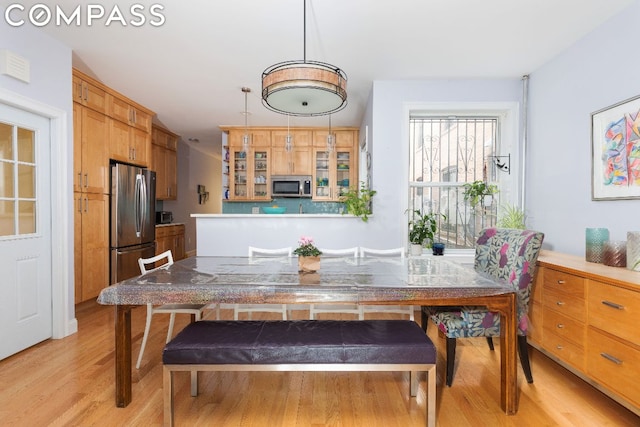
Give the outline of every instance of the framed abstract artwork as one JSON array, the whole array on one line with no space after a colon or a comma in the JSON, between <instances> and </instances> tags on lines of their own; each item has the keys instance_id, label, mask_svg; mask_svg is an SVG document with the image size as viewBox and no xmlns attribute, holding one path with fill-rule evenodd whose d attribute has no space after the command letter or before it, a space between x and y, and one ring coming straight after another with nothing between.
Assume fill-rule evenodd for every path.
<instances>
[{"instance_id":1,"label":"framed abstract artwork","mask_svg":"<svg viewBox=\"0 0 640 427\"><path fill-rule=\"evenodd\" d=\"M640 199L640 96L638 96L621 102L591 114L592 126L592 200Z\"/></svg>"}]
</instances>

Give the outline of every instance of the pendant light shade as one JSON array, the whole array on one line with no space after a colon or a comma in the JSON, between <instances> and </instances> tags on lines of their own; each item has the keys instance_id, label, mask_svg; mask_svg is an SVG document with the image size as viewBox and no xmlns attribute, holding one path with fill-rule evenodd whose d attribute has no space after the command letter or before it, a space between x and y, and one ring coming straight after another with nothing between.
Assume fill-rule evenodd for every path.
<instances>
[{"instance_id":1,"label":"pendant light shade","mask_svg":"<svg viewBox=\"0 0 640 427\"><path fill-rule=\"evenodd\" d=\"M285 61L268 67L262 74L262 97L264 106L275 112L297 116L313 116L330 114L341 110L347 105L347 94L346 89L347 77L345 72L338 67L322 62L306 60L306 0L303 0L304 6L304 60Z\"/></svg>"}]
</instances>

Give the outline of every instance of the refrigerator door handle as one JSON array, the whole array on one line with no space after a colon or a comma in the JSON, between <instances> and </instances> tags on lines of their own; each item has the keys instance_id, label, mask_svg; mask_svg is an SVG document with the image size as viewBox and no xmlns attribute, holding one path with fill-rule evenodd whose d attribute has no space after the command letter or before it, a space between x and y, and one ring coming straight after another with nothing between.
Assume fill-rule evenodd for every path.
<instances>
[{"instance_id":1,"label":"refrigerator door handle","mask_svg":"<svg viewBox=\"0 0 640 427\"><path fill-rule=\"evenodd\" d=\"M147 195L147 184L145 175L141 173L142 182L141 180L140 197L140 231L144 230L145 226L145 220L147 217L148 212L147 211L147 202L148 204Z\"/></svg>"},{"instance_id":2,"label":"refrigerator door handle","mask_svg":"<svg viewBox=\"0 0 640 427\"><path fill-rule=\"evenodd\" d=\"M143 176L140 174L136 174L135 189L135 199L134 203L135 215L135 225L136 237L140 238L142 227L142 196Z\"/></svg>"}]
</instances>

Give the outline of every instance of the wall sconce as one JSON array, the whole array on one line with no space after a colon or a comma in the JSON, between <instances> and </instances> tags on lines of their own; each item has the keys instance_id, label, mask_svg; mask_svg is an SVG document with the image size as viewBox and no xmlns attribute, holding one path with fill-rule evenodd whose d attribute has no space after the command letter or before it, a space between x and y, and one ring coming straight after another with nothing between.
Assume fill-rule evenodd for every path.
<instances>
[{"instance_id":1,"label":"wall sconce","mask_svg":"<svg viewBox=\"0 0 640 427\"><path fill-rule=\"evenodd\" d=\"M205 204L209 197L209 193L204 185L199 185L198 184L197 189L199 204Z\"/></svg>"}]
</instances>

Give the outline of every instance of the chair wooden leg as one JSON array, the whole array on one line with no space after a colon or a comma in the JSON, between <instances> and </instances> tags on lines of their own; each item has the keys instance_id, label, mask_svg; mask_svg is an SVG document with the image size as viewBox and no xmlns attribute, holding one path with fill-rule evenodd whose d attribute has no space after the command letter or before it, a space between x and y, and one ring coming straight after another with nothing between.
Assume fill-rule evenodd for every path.
<instances>
[{"instance_id":1,"label":"chair wooden leg","mask_svg":"<svg viewBox=\"0 0 640 427\"><path fill-rule=\"evenodd\" d=\"M522 367L527 381L529 383L533 383L533 381L530 364L527 339L526 335L518 335L518 350Z\"/></svg>"},{"instance_id":2,"label":"chair wooden leg","mask_svg":"<svg viewBox=\"0 0 640 427\"><path fill-rule=\"evenodd\" d=\"M452 383L454 371L455 358L456 344L456 339L447 337L446 340L446 353L447 351L446 362L447 366L446 371L446 385L450 387Z\"/></svg>"},{"instance_id":3,"label":"chair wooden leg","mask_svg":"<svg viewBox=\"0 0 640 427\"><path fill-rule=\"evenodd\" d=\"M492 339L492 337L486 337L487 342L489 347L491 351L494 351L494 345Z\"/></svg>"}]
</instances>

